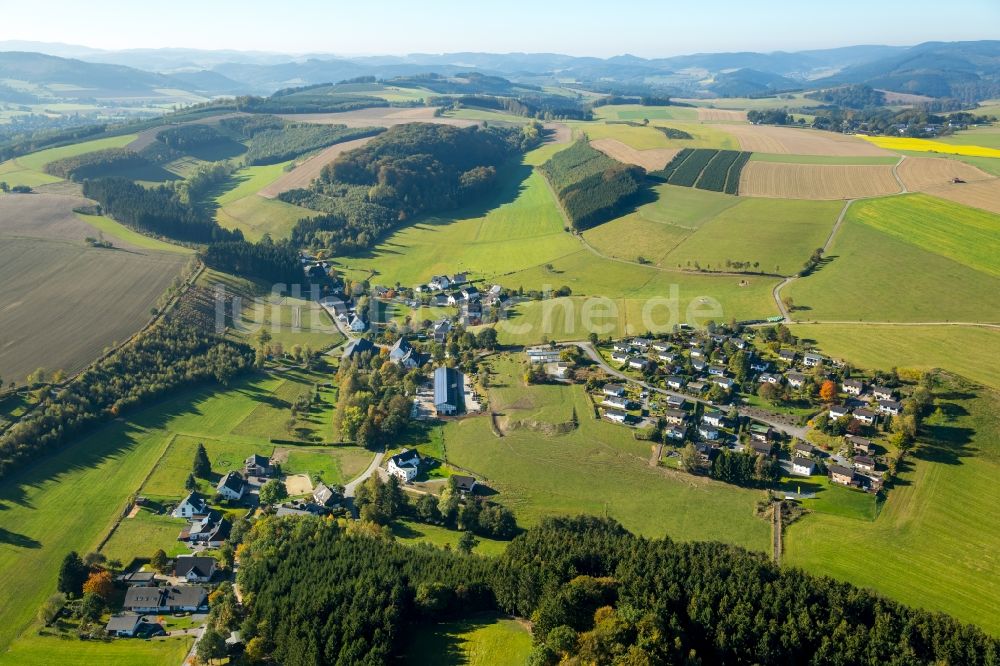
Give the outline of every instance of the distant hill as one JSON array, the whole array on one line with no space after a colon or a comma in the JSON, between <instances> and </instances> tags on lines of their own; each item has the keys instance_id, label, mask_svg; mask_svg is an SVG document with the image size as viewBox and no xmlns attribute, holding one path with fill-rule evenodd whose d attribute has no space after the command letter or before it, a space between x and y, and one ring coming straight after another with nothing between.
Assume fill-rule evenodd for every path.
<instances>
[{"instance_id":1,"label":"distant hill","mask_svg":"<svg viewBox=\"0 0 1000 666\"><path fill-rule=\"evenodd\" d=\"M748 68L744 68L733 72L722 73L716 76L715 81L708 86L710 90L718 95L726 97L749 97L802 88L804 82L775 74Z\"/></svg>"}]
</instances>

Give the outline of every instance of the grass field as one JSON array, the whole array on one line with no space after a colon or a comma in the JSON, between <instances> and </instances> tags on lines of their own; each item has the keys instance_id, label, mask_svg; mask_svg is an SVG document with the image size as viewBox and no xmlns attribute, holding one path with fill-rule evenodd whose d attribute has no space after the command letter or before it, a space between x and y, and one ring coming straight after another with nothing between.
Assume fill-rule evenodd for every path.
<instances>
[{"instance_id":1,"label":"grass field","mask_svg":"<svg viewBox=\"0 0 1000 666\"><path fill-rule=\"evenodd\" d=\"M47 149L17 158L13 161L22 168L38 172L43 172L45 165L56 160L104 149L124 147L137 137L133 134L82 142L61 147Z\"/></svg>"},{"instance_id":2,"label":"grass field","mask_svg":"<svg viewBox=\"0 0 1000 666\"><path fill-rule=\"evenodd\" d=\"M0 182L5 182L12 187L18 185L26 185L30 187L35 187L60 181L60 178L41 172L25 168L18 164L16 160L9 160L0 164Z\"/></svg>"},{"instance_id":3,"label":"grass field","mask_svg":"<svg viewBox=\"0 0 1000 666\"><path fill-rule=\"evenodd\" d=\"M977 128L959 132L949 136L942 137L938 139L941 142L954 145L965 145L980 146L1000 150L1000 128L994 126L989 127Z\"/></svg>"},{"instance_id":4,"label":"grass field","mask_svg":"<svg viewBox=\"0 0 1000 666\"><path fill-rule=\"evenodd\" d=\"M403 663L416 665L433 664L444 666L522 666L526 661L532 649L531 633L525 624L516 620L489 615L484 615L473 619L415 627L411 638L405 649Z\"/></svg>"},{"instance_id":5,"label":"grass field","mask_svg":"<svg viewBox=\"0 0 1000 666\"><path fill-rule=\"evenodd\" d=\"M645 106L632 104L634 105L611 105L601 106L594 109L594 116L602 119L640 121L644 119L653 120L677 120L694 121L698 119L697 109L689 107L673 106Z\"/></svg>"},{"instance_id":6,"label":"grass field","mask_svg":"<svg viewBox=\"0 0 1000 666\"><path fill-rule=\"evenodd\" d=\"M96 547L122 512L129 496L140 491L154 498L181 498L197 442L204 442L216 473L239 466L251 452L270 453L274 447L270 438L287 438L288 409L259 412L260 408L284 404L291 373L252 376L237 382L229 390L217 392L208 387L181 393L105 427L67 447L21 474L0 484L0 583L17 603L0 604L0 651L4 650L33 620L39 604L53 591L61 558L71 549L84 553ZM107 546L124 561L147 553L154 543L146 539L162 539L159 546L170 546L177 533L166 528L162 519L150 520L135 518ZM359 467L364 453L355 447L329 448L345 474ZM332 406L329 402L315 414L318 421L328 418ZM23 636L29 645L39 640L30 630ZM36 575L24 576L23 571L34 571ZM20 648L20 640L14 644L15 654ZM46 641L57 647L57 638Z\"/></svg>"},{"instance_id":7,"label":"grass field","mask_svg":"<svg viewBox=\"0 0 1000 666\"><path fill-rule=\"evenodd\" d=\"M945 611L964 621L976 623L990 633L1000 636L1000 515L995 511L996 479L1000 471L1000 426L996 418L1000 405L997 393L957 383L943 388L941 415L929 418L930 441L918 446L874 523L818 512L792 525L786 532L784 563L853 582L915 606Z\"/></svg>"},{"instance_id":8,"label":"grass field","mask_svg":"<svg viewBox=\"0 0 1000 666\"><path fill-rule=\"evenodd\" d=\"M295 223L301 219L318 215L315 211L274 199L268 199L255 194L251 194L221 206L216 213L216 220L222 226L229 229L240 229L248 240L256 242L266 233L276 240L288 238Z\"/></svg>"},{"instance_id":9,"label":"grass field","mask_svg":"<svg viewBox=\"0 0 1000 666\"><path fill-rule=\"evenodd\" d=\"M97 663L106 666L160 666L182 663L191 645L192 637L184 636L152 640L118 640L103 642L39 636L32 634L23 636L8 652L0 653L0 663L21 666L90 666Z\"/></svg>"},{"instance_id":10,"label":"grass field","mask_svg":"<svg viewBox=\"0 0 1000 666\"><path fill-rule=\"evenodd\" d=\"M833 165L894 165L899 161L899 157L891 156L826 155L806 155L754 152L750 158L750 162Z\"/></svg>"},{"instance_id":11,"label":"grass field","mask_svg":"<svg viewBox=\"0 0 1000 666\"><path fill-rule=\"evenodd\" d=\"M615 139L637 150L645 150L663 148L705 148L738 149L739 145L734 137L727 132L728 126L666 121L656 121L649 126L643 127L612 123L570 121L566 123L576 133L585 132L590 140ZM667 126L687 132L693 139L670 139L662 132L655 127Z\"/></svg>"},{"instance_id":12,"label":"grass field","mask_svg":"<svg viewBox=\"0 0 1000 666\"><path fill-rule=\"evenodd\" d=\"M404 543L427 543L439 547L449 546L453 550L457 548L462 532L441 527L404 519L392 523L392 532L395 537ZM479 543L473 552L480 555L489 556L498 556L504 552L508 542L481 537L477 536Z\"/></svg>"},{"instance_id":13,"label":"grass field","mask_svg":"<svg viewBox=\"0 0 1000 666\"><path fill-rule=\"evenodd\" d=\"M106 218L75 215L73 208L86 202L80 197L46 194L0 196L0 277L6 289L0 299L0 327L4 338L0 348L0 374L9 381L22 381L25 375L40 366L72 372L81 369L115 341L123 341L149 320L151 309L189 260L190 250L142 236ZM111 249L91 248L83 240L103 234L116 246Z\"/></svg>"},{"instance_id":14,"label":"grass field","mask_svg":"<svg viewBox=\"0 0 1000 666\"><path fill-rule=\"evenodd\" d=\"M1000 330L975 327L928 326L893 326L829 325L792 325L793 334L814 341L826 353L836 358L844 359L861 368L875 368L898 367L924 370L943 368L972 380L1000 390L1000 355L993 353L969 353L973 350L1000 350Z\"/></svg>"},{"instance_id":15,"label":"grass field","mask_svg":"<svg viewBox=\"0 0 1000 666\"><path fill-rule=\"evenodd\" d=\"M498 491L497 500L513 508L521 526L532 526L546 515L587 513L612 516L634 532L649 536L668 535L678 540L721 539L760 551L768 548L770 528L767 522L754 517L754 506L761 493L649 466L650 444L633 439L631 429L594 419L590 400L581 386L520 386L519 364L502 358L491 362L497 372L490 389L490 408L502 414L509 430L501 439L492 434L489 417L462 419L443 426L448 461L474 471L485 484ZM575 407L580 426L565 434L552 434L552 424L569 423Z\"/></svg>"},{"instance_id":16,"label":"grass field","mask_svg":"<svg viewBox=\"0 0 1000 666\"><path fill-rule=\"evenodd\" d=\"M860 136L860 138L882 148L895 151L930 152L952 154L977 157L1000 158L1000 148L994 148L977 145L950 143L934 140L913 138L874 136Z\"/></svg>"},{"instance_id":17,"label":"grass field","mask_svg":"<svg viewBox=\"0 0 1000 666\"><path fill-rule=\"evenodd\" d=\"M1000 277L1000 216L926 195L915 194L887 199L856 202L849 211L851 218L897 239L943 256L968 267L995 277Z\"/></svg>"},{"instance_id":18,"label":"grass field","mask_svg":"<svg viewBox=\"0 0 1000 666\"><path fill-rule=\"evenodd\" d=\"M864 206L852 206L827 255L828 263L807 278L794 281L784 292L792 296L797 307L809 308L793 313L797 319L851 322L856 321L996 321L1000 306L1000 279L915 244L910 237L921 239L924 232L911 230L908 238L899 238L879 230L859 219L859 212L872 210ZM885 214L897 214L900 205L906 206L906 198L894 197L889 199L864 203ZM967 234L961 223L962 207L955 206L959 219L951 223L963 238ZM905 219L896 223L888 222L884 224L905 224Z\"/></svg>"}]
</instances>

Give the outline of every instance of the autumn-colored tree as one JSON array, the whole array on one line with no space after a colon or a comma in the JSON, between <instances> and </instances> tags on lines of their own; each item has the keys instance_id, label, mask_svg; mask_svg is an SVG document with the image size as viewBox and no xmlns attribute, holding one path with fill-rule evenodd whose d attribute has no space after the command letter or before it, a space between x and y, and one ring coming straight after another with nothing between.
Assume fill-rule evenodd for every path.
<instances>
[{"instance_id":1,"label":"autumn-colored tree","mask_svg":"<svg viewBox=\"0 0 1000 666\"><path fill-rule=\"evenodd\" d=\"M83 586L84 593L92 593L96 595L106 602L110 600L114 592L114 585L110 573L102 570L90 574Z\"/></svg>"},{"instance_id":2,"label":"autumn-colored tree","mask_svg":"<svg viewBox=\"0 0 1000 666\"><path fill-rule=\"evenodd\" d=\"M823 401L828 402L832 402L836 396L837 392L836 384L831 380L825 380L822 384L820 390L820 396Z\"/></svg>"}]
</instances>

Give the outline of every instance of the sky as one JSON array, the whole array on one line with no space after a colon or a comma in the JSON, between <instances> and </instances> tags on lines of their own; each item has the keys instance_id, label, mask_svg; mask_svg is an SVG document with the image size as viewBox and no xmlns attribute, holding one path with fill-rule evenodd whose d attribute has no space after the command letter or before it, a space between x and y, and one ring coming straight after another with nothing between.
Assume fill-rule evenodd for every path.
<instances>
[{"instance_id":1,"label":"sky","mask_svg":"<svg viewBox=\"0 0 1000 666\"><path fill-rule=\"evenodd\" d=\"M104 49L175 47L353 55L457 52L548 52L605 57L627 53L644 57L661 57L698 52L799 50L861 44L911 45L925 41L950 41L1000 38L1000 0L901 0L840 0L830 3L759 0L712 0L701 2L666 0L595 1L587 0L506 0L486 3L479 0L280 0L174 0L158 3L129 0L45 0L43 10L37 2L3 2L0 39L72 43Z\"/></svg>"}]
</instances>

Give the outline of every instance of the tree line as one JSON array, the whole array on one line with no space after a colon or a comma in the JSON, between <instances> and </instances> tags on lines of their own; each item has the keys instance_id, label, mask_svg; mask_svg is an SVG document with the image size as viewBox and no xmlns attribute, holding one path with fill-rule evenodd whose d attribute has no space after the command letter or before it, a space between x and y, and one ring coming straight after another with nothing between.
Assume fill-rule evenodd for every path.
<instances>
[{"instance_id":1,"label":"tree line","mask_svg":"<svg viewBox=\"0 0 1000 666\"><path fill-rule=\"evenodd\" d=\"M292 666L320 663L391 663L404 648L406 634L428 622L466 618L488 609L531 619L535 645L529 664L581 663L686 663L809 664L960 663L975 666L996 663L1000 642L976 628L941 614L908 607L852 585L777 566L761 554L718 543L684 543L633 536L613 520L585 517L550 518L514 539L500 558L483 558L428 546L410 547L395 543L387 529L368 522L331 522L318 519L262 519L251 528L241 548L239 582L247 606L241 627L249 655Z\"/></svg>"},{"instance_id":2,"label":"tree line","mask_svg":"<svg viewBox=\"0 0 1000 666\"><path fill-rule=\"evenodd\" d=\"M66 386L50 391L45 389L38 406L0 436L0 478L7 476L26 464L47 455L89 428L184 385L207 381L226 383L235 375L253 366L253 353L250 347L221 339L178 321L162 321L144 332L131 342L89 368Z\"/></svg>"},{"instance_id":3,"label":"tree line","mask_svg":"<svg viewBox=\"0 0 1000 666\"><path fill-rule=\"evenodd\" d=\"M125 148L110 148L64 158L46 164L44 168L45 172L62 178L80 181L87 179L100 177L109 172L131 169L136 169L148 165L148 161L141 155Z\"/></svg>"}]
</instances>

